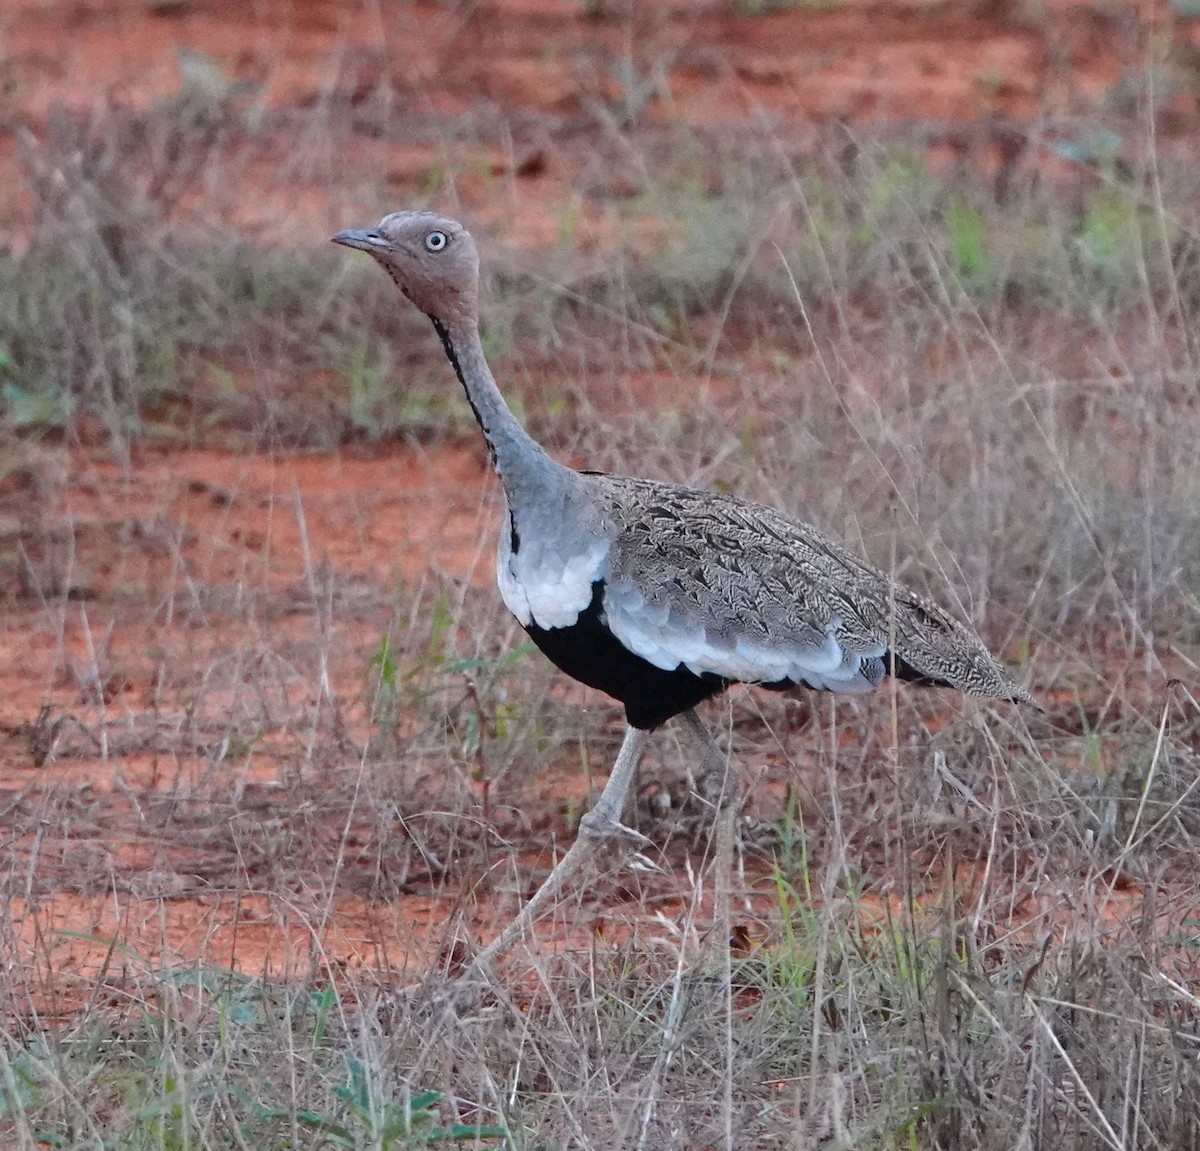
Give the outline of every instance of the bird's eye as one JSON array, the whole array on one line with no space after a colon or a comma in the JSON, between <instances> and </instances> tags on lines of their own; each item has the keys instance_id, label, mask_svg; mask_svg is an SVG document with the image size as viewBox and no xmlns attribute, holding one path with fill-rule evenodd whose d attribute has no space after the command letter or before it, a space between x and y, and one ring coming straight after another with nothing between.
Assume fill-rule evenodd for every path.
<instances>
[{"instance_id":1,"label":"bird's eye","mask_svg":"<svg viewBox=\"0 0 1200 1151\"><path fill-rule=\"evenodd\" d=\"M426 235L424 243L427 249L432 252L440 252L447 246L448 238L444 232L440 231L433 231Z\"/></svg>"}]
</instances>

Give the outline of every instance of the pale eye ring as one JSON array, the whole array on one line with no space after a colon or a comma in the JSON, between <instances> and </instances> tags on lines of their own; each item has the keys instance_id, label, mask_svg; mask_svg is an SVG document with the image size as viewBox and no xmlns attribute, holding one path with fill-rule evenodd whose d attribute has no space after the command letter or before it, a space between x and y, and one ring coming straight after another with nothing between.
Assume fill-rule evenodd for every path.
<instances>
[{"instance_id":1,"label":"pale eye ring","mask_svg":"<svg viewBox=\"0 0 1200 1151\"><path fill-rule=\"evenodd\" d=\"M448 241L447 235L441 231L432 231L426 235L424 242L427 249L431 252L439 252L446 248Z\"/></svg>"}]
</instances>

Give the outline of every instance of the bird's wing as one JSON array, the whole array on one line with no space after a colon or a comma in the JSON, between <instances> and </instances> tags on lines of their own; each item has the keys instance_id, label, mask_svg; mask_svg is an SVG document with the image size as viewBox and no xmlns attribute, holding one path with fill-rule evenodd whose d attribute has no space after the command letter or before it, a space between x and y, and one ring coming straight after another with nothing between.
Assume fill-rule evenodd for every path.
<instances>
[{"instance_id":1,"label":"bird's wing","mask_svg":"<svg viewBox=\"0 0 1200 1151\"><path fill-rule=\"evenodd\" d=\"M936 605L892 581L834 539L771 508L726 495L651 482L607 476L598 478L615 527L604 591L604 609L609 627L624 645L659 668L680 666L742 682L797 683L842 692L870 691L886 673L889 648L915 675L987 698L1025 698L1024 694L972 632Z\"/></svg>"}]
</instances>

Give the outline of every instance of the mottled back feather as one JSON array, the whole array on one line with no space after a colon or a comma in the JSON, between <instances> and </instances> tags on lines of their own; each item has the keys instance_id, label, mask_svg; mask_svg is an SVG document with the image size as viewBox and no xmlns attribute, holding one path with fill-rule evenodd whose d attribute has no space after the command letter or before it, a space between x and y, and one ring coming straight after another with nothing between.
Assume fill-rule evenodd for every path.
<instances>
[{"instance_id":1,"label":"mottled back feather","mask_svg":"<svg viewBox=\"0 0 1200 1151\"><path fill-rule=\"evenodd\" d=\"M715 646L746 640L773 648L790 646L820 654L834 641L845 659L880 660L878 672L866 671L875 681L859 685L865 691L890 669L882 664L889 649L922 676L982 698L1025 700L1029 697L968 628L932 602L884 575L835 539L772 508L728 495L633 478L606 475L584 477L593 487L594 497L614 530L607 581L617 596L622 588L635 588L649 610L676 616L679 628L705 634Z\"/></svg>"}]
</instances>

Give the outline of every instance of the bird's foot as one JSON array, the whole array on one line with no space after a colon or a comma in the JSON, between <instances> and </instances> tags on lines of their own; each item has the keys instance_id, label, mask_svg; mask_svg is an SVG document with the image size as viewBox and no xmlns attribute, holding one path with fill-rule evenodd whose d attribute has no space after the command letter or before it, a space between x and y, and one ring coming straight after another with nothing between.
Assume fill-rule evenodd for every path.
<instances>
[{"instance_id":1,"label":"bird's foot","mask_svg":"<svg viewBox=\"0 0 1200 1151\"><path fill-rule=\"evenodd\" d=\"M626 840L638 845L648 845L653 842L646 836L622 823L618 819L597 807L582 815L579 825L579 835L593 840L610 839Z\"/></svg>"}]
</instances>

